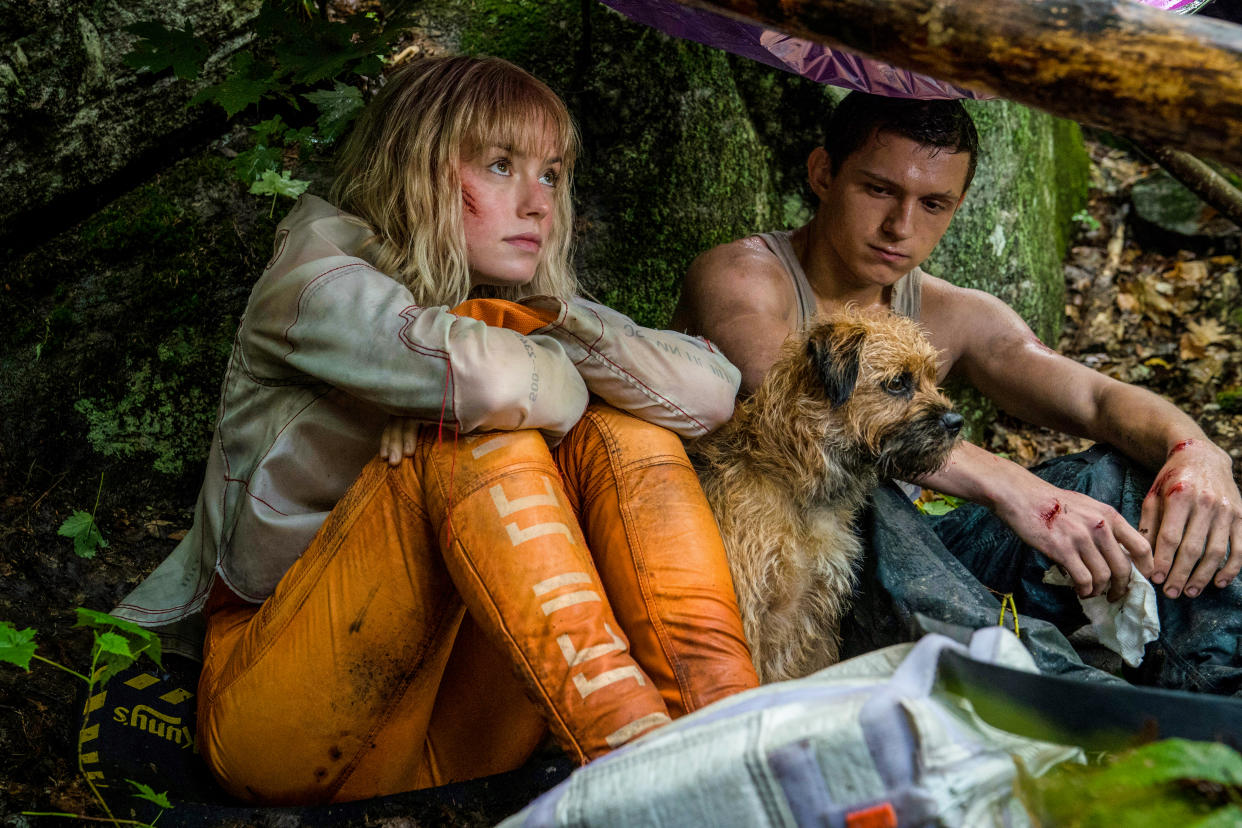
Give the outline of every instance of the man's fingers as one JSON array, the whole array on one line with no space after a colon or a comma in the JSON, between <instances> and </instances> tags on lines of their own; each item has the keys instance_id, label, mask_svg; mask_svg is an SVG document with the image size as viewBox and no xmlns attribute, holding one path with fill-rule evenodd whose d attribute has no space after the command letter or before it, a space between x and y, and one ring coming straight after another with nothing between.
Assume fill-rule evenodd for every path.
<instances>
[{"instance_id":1,"label":"man's fingers","mask_svg":"<svg viewBox=\"0 0 1242 828\"><path fill-rule=\"evenodd\" d=\"M1154 568L1154 558L1151 545L1145 536L1131 526L1125 519L1118 515L1113 524L1112 531L1114 536L1141 574L1150 579Z\"/></svg>"},{"instance_id":2,"label":"man's fingers","mask_svg":"<svg viewBox=\"0 0 1242 828\"><path fill-rule=\"evenodd\" d=\"M1098 547L1095 538L1081 538L1077 545L1076 554L1086 571L1084 580L1074 579L1080 597L1090 597L1099 595L1110 589L1113 576L1110 563Z\"/></svg>"},{"instance_id":3,"label":"man's fingers","mask_svg":"<svg viewBox=\"0 0 1242 828\"><path fill-rule=\"evenodd\" d=\"M1242 521L1232 521L1230 532L1230 550L1224 566L1217 574L1215 582L1216 586L1222 588L1229 585L1242 569Z\"/></svg>"},{"instance_id":4,"label":"man's fingers","mask_svg":"<svg viewBox=\"0 0 1242 828\"><path fill-rule=\"evenodd\" d=\"M1152 582L1158 584L1167 583L1171 574L1178 548L1182 544L1190 514L1191 503L1188 494L1179 489L1166 498L1161 511L1160 520L1151 539L1154 556L1154 567Z\"/></svg>"},{"instance_id":5,"label":"man's fingers","mask_svg":"<svg viewBox=\"0 0 1242 828\"><path fill-rule=\"evenodd\" d=\"M1080 597L1088 597L1095 593L1095 581L1093 573L1078 555L1071 555L1065 560L1059 563L1073 582L1075 591ZM1107 570L1101 559L1100 564Z\"/></svg>"},{"instance_id":6,"label":"man's fingers","mask_svg":"<svg viewBox=\"0 0 1242 828\"><path fill-rule=\"evenodd\" d=\"M1121 599L1125 594L1128 588L1132 567L1131 558L1123 549L1114 535L1114 529L1106 524L1102 526L1097 526L1096 535L1097 547L1107 563L1111 575L1108 585L1108 600L1114 602ZM1118 523L1129 528L1123 519L1119 519Z\"/></svg>"},{"instance_id":7,"label":"man's fingers","mask_svg":"<svg viewBox=\"0 0 1242 828\"><path fill-rule=\"evenodd\" d=\"M1189 516L1180 532L1181 536L1172 566L1164 583L1164 594L1171 598L1177 598L1183 591L1195 567L1203 556L1211 523L1211 516L1206 510L1197 509ZM1163 524L1160 531L1160 541L1164 542L1166 528Z\"/></svg>"},{"instance_id":8,"label":"man's fingers","mask_svg":"<svg viewBox=\"0 0 1242 828\"><path fill-rule=\"evenodd\" d=\"M400 420L390 418L381 435L380 448L380 456L393 466L399 465L402 458L402 428Z\"/></svg>"},{"instance_id":9,"label":"man's fingers","mask_svg":"<svg viewBox=\"0 0 1242 828\"><path fill-rule=\"evenodd\" d=\"M1197 597L1211 580L1224 562L1228 547L1230 525L1231 521L1228 515L1217 515L1209 530L1202 556L1193 570L1187 582L1184 592L1188 597Z\"/></svg>"},{"instance_id":10,"label":"man's fingers","mask_svg":"<svg viewBox=\"0 0 1242 828\"><path fill-rule=\"evenodd\" d=\"M1154 488L1143 501L1138 532L1154 552L1157 542L1157 535L1164 509L1163 499ZM1159 585L1167 574L1167 565L1163 570L1155 566L1154 554L1151 570L1143 573L1153 582Z\"/></svg>"}]
</instances>

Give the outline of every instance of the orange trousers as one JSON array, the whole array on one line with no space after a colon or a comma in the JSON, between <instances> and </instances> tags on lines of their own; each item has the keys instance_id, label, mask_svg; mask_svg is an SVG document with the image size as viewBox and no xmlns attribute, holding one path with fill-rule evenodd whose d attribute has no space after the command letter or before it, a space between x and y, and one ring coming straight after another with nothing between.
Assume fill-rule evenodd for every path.
<instances>
[{"instance_id":1,"label":"orange trousers","mask_svg":"<svg viewBox=\"0 0 1242 828\"><path fill-rule=\"evenodd\" d=\"M272 803L311 803L359 799L503 772L525 763L549 729L569 754L582 763L711 701L756 685L719 534L678 437L610 408L593 405L555 451L534 431L437 438L434 427L423 428L416 453L394 469L378 458L367 466L331 514L312 544L259 609L217 587L210 601L199 701L199 740L202 753L226 790L245 800Z\"/></svg>"}]
</instances>

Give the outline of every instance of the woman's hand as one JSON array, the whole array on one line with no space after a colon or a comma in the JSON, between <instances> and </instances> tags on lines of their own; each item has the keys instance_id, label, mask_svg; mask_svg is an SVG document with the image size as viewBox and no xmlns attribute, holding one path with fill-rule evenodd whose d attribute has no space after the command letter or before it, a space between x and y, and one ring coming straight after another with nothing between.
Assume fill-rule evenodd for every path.
<instances>
[{"instance_id":1,"label":"woman's hand","mask_svg":"<svg viewBox=\"0 0 1242 828\"><path fill-rule=\"evenodd\" d=\"M404 458L412 455L416 447L420 422L415 419L407 417L390 416L382 434L379 455L386 460L392 467L400 464Z\"/></svg>"}]
</instances>

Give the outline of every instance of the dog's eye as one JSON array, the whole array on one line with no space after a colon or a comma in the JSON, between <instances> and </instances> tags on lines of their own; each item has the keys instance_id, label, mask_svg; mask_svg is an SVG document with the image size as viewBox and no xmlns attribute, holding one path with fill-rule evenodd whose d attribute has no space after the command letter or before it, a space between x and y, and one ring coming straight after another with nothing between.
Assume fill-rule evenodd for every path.
<instances>
[{"instance_id":1,"label":"dog's eye","mask_svg":"<svg viewBox=\"0 0 1242 828\"><path fill-rule=\"evenodd\" d=\"M912 378L909 373L905 373L889 379L882 385L885 391L895 396L904 396L909 395L912 385Z\"/></svg>"}]
</instances>

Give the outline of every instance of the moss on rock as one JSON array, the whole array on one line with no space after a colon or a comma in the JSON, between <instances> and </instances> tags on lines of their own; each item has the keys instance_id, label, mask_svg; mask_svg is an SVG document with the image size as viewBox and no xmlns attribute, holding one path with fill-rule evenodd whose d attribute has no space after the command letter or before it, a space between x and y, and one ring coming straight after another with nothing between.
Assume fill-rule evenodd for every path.
<instances>
[{"instance_id":1,"label":"moss on rock","mask_svg":"<svg viewBox=\"0 0 1242 828\"><path fill-rule=\"evenodd\" d=\"M232 182L227 161L215 153L185 160L15 262L5 280L9 301L0 309L0 322L10 333L0 346L0 478L33 463L59 465L83 458L87 447L114 461L131 461L137 470L153 468L191 485L197 482L215 418L220 377L250 286L268 256L275 222L267 218L267 205Z\"/></svg>"},{"instance_id":2,"label":"moss on rock","mask_svg":"<svg viewBox=\"0 0 1242 828\"><path fill-rule=\"evenodd\" d=\"M1064 316L1064 279L1061 265L1072 231L1071 215L1085 204L1088 162L1078 126L1003 100L966 103L980 132L981 151L976 176L965 201L944 239L924 266L928 271L959 285L980 289L1000 297L1018 312L1044 341L1056 342Z\"/></svg>"}]
</instances>

